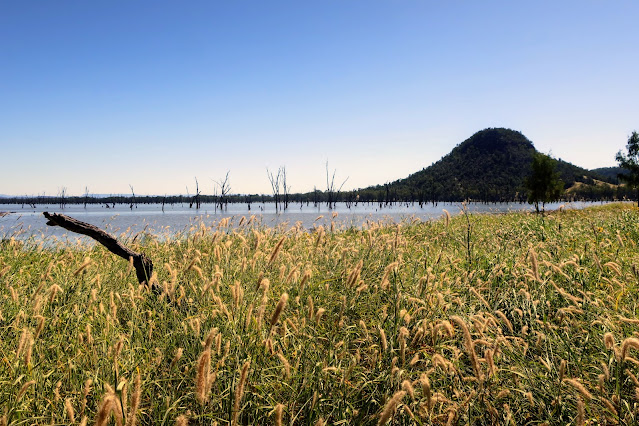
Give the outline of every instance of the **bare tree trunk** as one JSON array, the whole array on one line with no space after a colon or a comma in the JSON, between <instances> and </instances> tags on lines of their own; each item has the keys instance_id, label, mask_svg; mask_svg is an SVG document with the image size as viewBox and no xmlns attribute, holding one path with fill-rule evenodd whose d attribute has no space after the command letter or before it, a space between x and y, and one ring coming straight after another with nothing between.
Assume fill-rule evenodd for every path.
<instances>
[{"instance_id":1,"label":"bare tree trunk","mask_svg":"<svg viewBox=\"0 0 639 426\"><path fill-rule=\"evenodd\" d=\"M134 192L133 188L131 184L129 184L132 194L132 201L130 205L130 209L132 210L134 205L135 205L137 209L137 203Z\"/></svg>"},{"instance_id":2,"label":"bare tree trunk","mask_svg":"<svg viewBox=\"0 0 639 426\"><path fill-rule=\"evenodd\" d=\"M282 181L282 187L284 194L284 210L288 210L289 198L290 187L288 184L287 186L286 171L285 165L279 168L278 174L281 173Z\"/></svg>"},{"instance_id":3,"label":"bare tree trunk","mask_svg":"<svg viewBox=\"0 0 639 426\"><path fill-rule=\"evenodd\" d=\"M50 226L59 226L70 231L88 236L101 244L111 252L119 256L128 261L133 257L133 265L136 271L137 278L140 284L145 283L149 287L149 282L153 272L153 262L143 253L139 253L132 250L122 244L109 234L93 225L83 222L62 214L44 212L43 214L48 220L46 224ZM155 293L161 293L159 286L154 283L150 286Z\"/></svg>"},{"instance_id":4,"label":"bare tree trunk","mask_svg":"<svg viewBox=\"0 0 639 426\"><path fill-rule=\"evenodd\" d=\"M194 201L196 206L196 210L199 210L201 205L200 197L199 184L197 180L197 178L195 178L196 184L196 194L194 197Z\"/></svg>"},{"instance_id":5,"label":"bare tree trunk","mask_svg":"<svg viewBox=\"0 0 639 426\"><path fill-rule=\"evenodd\" d=\"M227 197L231 190L231 187L229 181L229 177L230 169L226 174L224 179L222 179L218 182L219 181L213 181L218 185L220 189L221 194L219 200L219 206L221 211L227 210L228 206L228 199Z\"/></svg>"},{"instance_id":6,"label":"bare tree trunk","mask_svg":"<svg viewBox=\"0 0 639 426\"><path fill-rule=\"evenodd\" d=\"M269 171L267 167L267 175L271 184L275 206L276 214L278 211L280 196L281 167L278 171L277 176L275 176Z\"/></svg>"}]
</instances>

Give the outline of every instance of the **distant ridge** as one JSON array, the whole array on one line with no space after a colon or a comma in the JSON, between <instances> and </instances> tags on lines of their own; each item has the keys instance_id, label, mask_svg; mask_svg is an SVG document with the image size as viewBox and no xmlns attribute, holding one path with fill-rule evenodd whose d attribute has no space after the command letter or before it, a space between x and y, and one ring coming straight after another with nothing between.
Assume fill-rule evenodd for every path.
<instances>
[{"instance_id":1,"label":"distant ridge","mask_svg":"<svg viewBox=\"0 0 639 426\"><path fill-rule=\"evenodd\" d=\"M628 171L619 167L604 167L602 168L593 169L590 171L605 178L606 178L609 183L618 184L619 180L618 175L626 175Z\"/></svg>"},{"instance_id":2,"label":"distant ridge","mask_svg":"<svg viewBox=\"0 0 639 426\"><path fill-rule=\"evenodd\" d=\"M475 200L495 202L525 200L526 191L524 185L524 180L530 173L530 164L536 150L532 142L519 131L503 128L487 128L476 133L458 145L448 154L430 166L403 179L382 186L370 187L371 190L383 190L395 194L395 198L406 199L408 193L420 199L442 201L452 201ZM567 189L577 182L588 184L596 180L612 183L610 178L558 159L557 169Z\"/></svg>"}]
</instances>

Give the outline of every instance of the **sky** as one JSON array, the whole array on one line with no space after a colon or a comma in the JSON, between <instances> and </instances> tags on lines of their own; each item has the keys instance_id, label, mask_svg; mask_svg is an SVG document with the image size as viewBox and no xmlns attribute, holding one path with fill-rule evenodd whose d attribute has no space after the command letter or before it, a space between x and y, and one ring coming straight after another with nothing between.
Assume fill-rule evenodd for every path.
<instances>
[{"instance_id":1,"label":"sky","mask_svg":"<svg viewBox=\"0 0 639 426\"><path fill-rule=\"evenodd\" d=\"M211 195L228 171L231 193L270 193L267 171L285 167L292 193L326 188L326 168L346 190L394 181L429 166L480 129L500 126L521 131L539 150L585 168L615 166L614 154L624 148L631 131L639 129L639 1L532 1L294 0L175 1L155 0L29 1L1 0L0 13L0 195L56 195L64 188L69 195L128 193L132 186L136 194L193 194L197 178L202 193Z\"/></svg>"}]
</instances>

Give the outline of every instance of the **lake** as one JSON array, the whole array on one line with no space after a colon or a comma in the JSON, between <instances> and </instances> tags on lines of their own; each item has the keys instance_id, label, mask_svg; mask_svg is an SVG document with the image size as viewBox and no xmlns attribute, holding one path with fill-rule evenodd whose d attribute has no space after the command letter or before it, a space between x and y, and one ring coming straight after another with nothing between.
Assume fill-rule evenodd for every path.
<instances>
[{"instance_id":1,"label":"lake","mask_svg":"<svg viewBox=\"0 0 639 426\"><path fill-rule=\"evenodd\" d=\"M122 204L106 209L104 205L68 205L61 209L59 205L39 205L35 208L17 204L0 204L0 212L12 212L0 219L0 239L13 238L24 240L31 238L77 241L77 235L60 228L47 226L42 211L61 213L97 226L118 237L125 237L143 231L162 236L171 235L188 230L203 223L208 226L214 225L224 218L231 218L230 226L237 226L244 215L246 221L254 215L253 220L264 226L274 227L283 224L293 226L299 222L306 230L318 226L330 227L332 221L339 227L361 227L368 222L378 222L397 223L407 219L427 220L440 217L445 209L452 215L458 214L462 207L461 203L424 204L422 208L417 204L397 204L382 207L378 204L361 204L348 206L344 203L339 203L331 210L325 205L290 204L286 211L276 213L274 203L252 203L250 211L245 204L229 204L225 211L212 204L202 204L200 209L190 208L188 204L165 205L163 210L161 204L140 204L131 210L128 204ZM534 211L533 205L517 203L499 203L495 204L469 203L468 208L471 213L502 213L514 211ZM574 202L570 203L551 203L546 206L546 210L553 210L564 204L567 209L577 209L604 203L594 202Z\"/></svg>"}]
</instances>

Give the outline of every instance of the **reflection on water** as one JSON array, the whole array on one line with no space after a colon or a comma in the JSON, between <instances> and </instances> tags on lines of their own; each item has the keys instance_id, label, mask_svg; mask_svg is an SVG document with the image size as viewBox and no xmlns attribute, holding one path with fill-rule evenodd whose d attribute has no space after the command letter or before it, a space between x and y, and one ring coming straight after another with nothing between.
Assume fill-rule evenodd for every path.
<instances>
[{"instance_id":1,"label":"reflection on water","mask_svg":"<svg viewBox=\"0 0 639 426\"><path fill-rule=\"evenodd\" d=\"M55 237L57 239L76 241L77 234L68 235L67 231L58 227L46 227L46 220L42 214L43 211L62 213L99 227L118 237L132 236L141 231L160 236L171 235L187 231L192 227L203 223L207 226L216 225L221 219L230 218L229 227L238 226L243 216L246 222L251 216L255 216L253 221L263 226L273 227L283 224L293 226L298 223L307 230L317 226L331 227L331 221L338 227L360 227L367 222L384 221L388 223L397 223L403 220L415 218L421 220L427 220L441 216L445 208L453 215L461 211L462 203L451 203L425 204L421 207L417 204L398 204L382 207L378 204L361 204L348 206L340 202L332 210L323 205L290 205L288 211L276 213L274 203L252 203L250 211L245 204L229 204L227 209L223 211L213 204L203 204L199 210L189 208L188 204L178 205L141 204L131 210L128 205L117 205L109 209L99 205L70 205L62 209L57 205L46 205L33 208L26 206L0 204L0 212L12 212L0 218L0 239L14 237L22 240L32 237L36 239ZM512 211L534 211L530 204L510 203L486 204L482 203L468 203L468 210L473 213L500 213ZM572 203L552 203L546 206L547 210L555 209L562 204L567 208L580 208L603 203L581 202Z\"/></svg>"}]
</instances>

